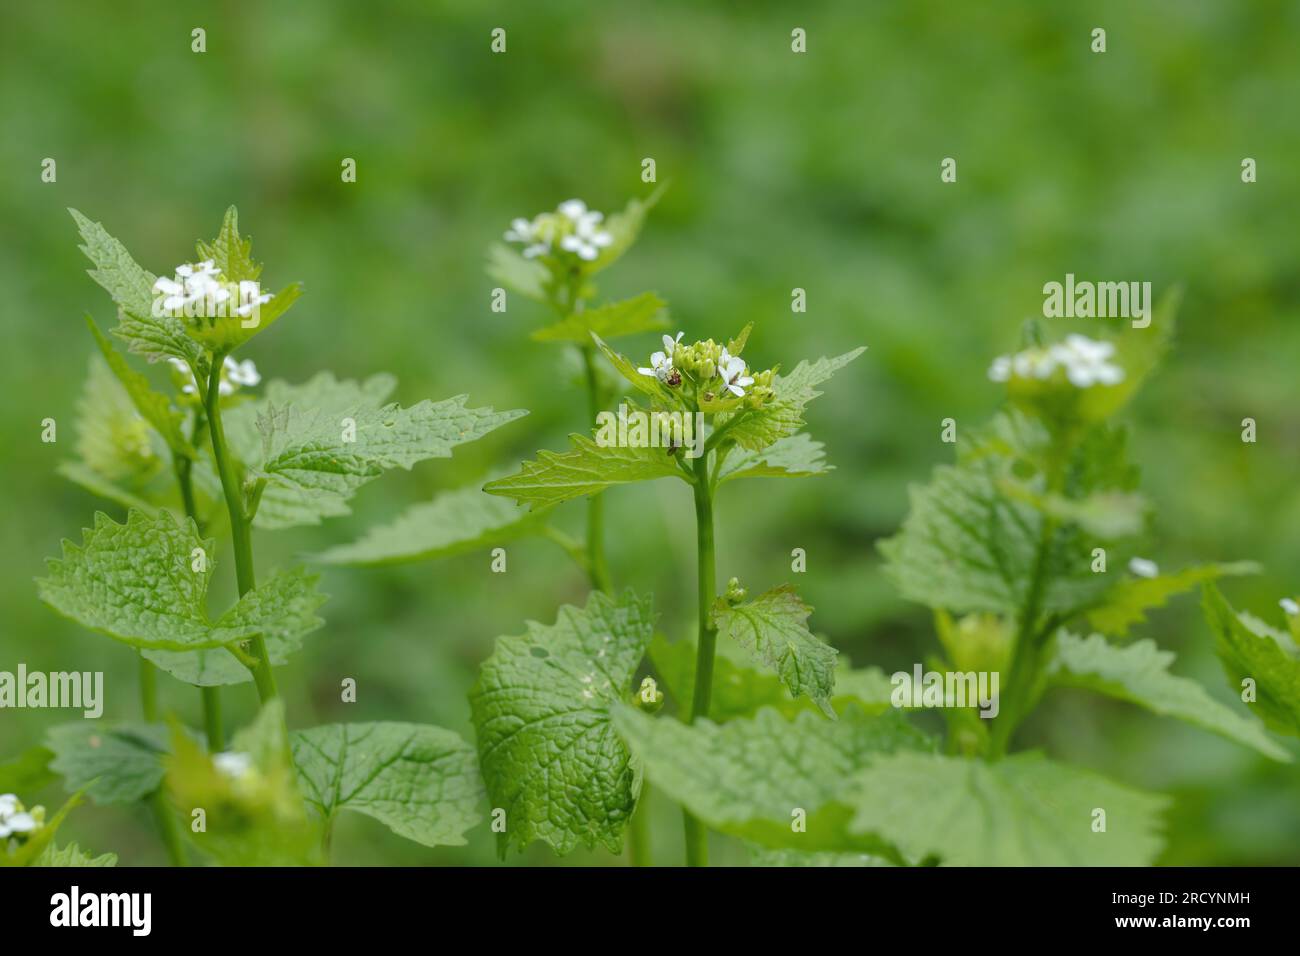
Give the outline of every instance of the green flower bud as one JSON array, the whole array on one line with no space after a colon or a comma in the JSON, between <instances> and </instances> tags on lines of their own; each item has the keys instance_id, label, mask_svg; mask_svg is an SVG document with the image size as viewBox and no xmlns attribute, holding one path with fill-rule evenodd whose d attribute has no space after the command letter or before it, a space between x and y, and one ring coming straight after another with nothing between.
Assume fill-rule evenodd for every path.
<instances>
[{"instance_id":1,"label":"green flower bud","mask_svg":"<svg viewBox=\"0 0 1300 956\"><path fill-rule=\"evenodd\" d=\"M649 713L656 713L663 707L664 695L658 688L656 682L653 677L647 676L643 680L635 696L635 703L640 709Z\"/></svg>"},{"instance_id":2,"label":"green flower bud","mask_svg":"<svg viewBox=\"0 0 1300 956\"><path fill-rule=\"evenodd\" d=\"M729 579L725 593L724 598L729 605L735 606L743 602L747 596L747 592L741 585L737 577L733 577Z\"/></svg>"}]
</instances>

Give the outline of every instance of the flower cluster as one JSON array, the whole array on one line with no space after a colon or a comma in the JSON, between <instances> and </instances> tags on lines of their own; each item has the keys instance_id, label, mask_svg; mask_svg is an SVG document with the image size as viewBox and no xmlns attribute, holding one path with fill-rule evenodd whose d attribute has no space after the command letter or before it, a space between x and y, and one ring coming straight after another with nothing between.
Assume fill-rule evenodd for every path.
<instances>
[{"instance_id":1,"label":"flower cluster","mask_svg":"<svg viewBox=\"0 0 1300 956\"><path fill-rule=\"evenodd\" d=\"M21 838L41 828L44 822L44 808L35 806L29 813L14 793L0 794L0 841L8 840L11 836Z\"/></svg>"},{"instance_id":2,"label":"flower cluster","mask_svg":"<svg viewBox=\"0 0 1300 956\"><path fill-rule=\"evenodd\" d=\"M1123 369L1109 361L1115 355L1113 343L1093 340L1078 334L1070 334L1064 341L1044 349L1035 348L995 358L988 373L990 379L997 382L1006 382L1012 378L1045 380L1050 378L1061 368L1070 383L1079 388L1088 388L1096 384L1115 385L1124 379Z\"/></svg>"},{"instance_id":3,"label":"flower cluster","mask_svg":"<svg viewBox=\"0 0 1300 956\"><path fill-rule=\"evenodd\" d=\"M223 362L219 384L219 396L224 397L231 395L241 386L255 386L261 382L260 375L251 359L236 361L232 356L226 356ZM173 357L168 360L174 371L174 376L183 395L201 396L201 392L193 371L188 363L182 359Z\"/></svg>"},{"instance_id":4,"label":"flower cluster","mask_svg":"<svg viewBox=\"0 0 1300 956\"><path fill-rule=\"evenodd\" d=\"M562 203L554 213L542 213L530 221L521 217L513 220L510 229L503 236L508 241L524 244L523 254L527 259L568 253L588 263L598 259L601 250L610 246L614 242L611 233L601 227L604 217L602 213L588 208L582 200L573 199Z\"/></svg>"},{"instance_id":5,"label":"flower cluster","mask_svg":"<svg viewBox=\"0 0 1300 956\"><path fill-rule=\"evenodd\" d=\"M680 343L684 333L679 332L676 337L663 336L664 350L652 353L650 366L636 369L640 374L652 377L671 388L678 388L687 380L694 386L698 397L707 403L721 398L743 398L748 406L758 408L772 397L773 369L752 374L743 359L730 353L728 349L710 339L687 345Z\"/></svg>"},{"instance_id":6,"label":"flower cluster","mask_svg":"<svg viewBox=\"0 0 1300 956\"><path fill-rule=\"evenodd\" d=\"M228 309L234 316L247 317L274 297L270 294L262 293L259 281L241 280L235 289L235 304L231 308L232 290L220 280L221 271L211 259L196 263L186 263L176 267L174 279L159 277L153 287L159 309L165 315L193 315L216 316Z\"/></svg>"}]
</instances>

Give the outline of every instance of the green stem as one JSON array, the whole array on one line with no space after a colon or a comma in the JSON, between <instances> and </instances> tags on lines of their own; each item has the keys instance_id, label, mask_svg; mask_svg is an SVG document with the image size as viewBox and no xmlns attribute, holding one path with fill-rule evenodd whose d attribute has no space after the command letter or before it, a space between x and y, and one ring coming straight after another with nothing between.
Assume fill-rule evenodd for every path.
<instances>
[{"instance_id":1,"label":"green stem","mask_svg":"<svg viewBox=\"0 0 1300 956\"><path fill-rule=\"evenodd\" d=\"M587 497L586 551L589 575L593 589L609 593L613 590L606 558L604 542L604 501L602 493ZM603 405L597 370L594 345L585 345L582 349L585 370L590 420L594 423Z\"/></svg>"},{"instance_id":2,"label":"green stem","mask_svg":"<svg viewBox=\"0 0 1300 956\"><path fill-rule=\"evenodd\" d=\"M710 704L717 633L710 620L716 587L712 489L708 474L708 455L703 455L694 462L695 477L694 494L697 530L698 639L692 704L688 723L707 716ZM684 810L687 866L707 866L707 829L688 811Z\"/></svg>"},{"instance_id":3,"label":"green stem","mask_svg":"<svg viewBox=\"0 0 1300 956\"><path fill-rule=\"evenodd\" d=\"M629 824L629 861L633 867L652 867L649 819L649 782L643 778L642 787L635 810Z\"/></svg>"},{"instance_id":4,"label":"green stem","mask_svg":"<svg viewBox=\"0 0 1300 956\"><path fill-rule=\"evenodd\" d=\"M205 398L205 405L214 458L221 482L230 522L238 591L241 597L256 586L251 543L251 520L245 508L242 486L227 444L220 409L220 375L225 352L216 352L213 357ZM248 649L254 661L251 669L260 699L264 704L278 695L264 638L259 634L248 640Z\"/></svg>"},{"instance_id":5,"label":"green stem","mask_svg":"<svg viewBox=\"0 0 1300 956\"><path fill-rule=\"evenodd\" d=\"M221 714L220 688L215 686L200 688L202 708L209 751L215 753L226 749ZM193 488L192 471L193 462L189 457L179 456L174 459L177 479L186 515L193 520L201 535ZM196 409L192 431L192 441L196 441L203 427L203 414Z\"/></svg>"},{"instance_id":6,"label":"green stem","mask_svg":"<svg viewBox=\"0 0 1300 956\"><path fill-rule=\"evenodd\" d=\"M160 787L149 796L149 803L156 820L169 860L173 866L184 867L187 863L177 822ZM139 659L140 692L142 713L146 722L153 723L158 720L157 695L157 667L141 655Z\"/></svg>"}]
</instances>

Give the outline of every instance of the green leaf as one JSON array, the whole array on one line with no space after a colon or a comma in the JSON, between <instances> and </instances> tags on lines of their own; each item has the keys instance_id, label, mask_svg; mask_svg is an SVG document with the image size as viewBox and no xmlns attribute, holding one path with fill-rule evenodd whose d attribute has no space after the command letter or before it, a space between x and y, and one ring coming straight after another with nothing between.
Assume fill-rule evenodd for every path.
<instances>
[{"instance_id":1,"label":"green leaf","mask_svg":"<svg viewBox=\"0 0 1300 956\"><path fill-rule=\"evenodd\" d=\"M213 242L207 243L200 241L197 245L199 260L212 260L221 271L222 278L231 283L247 280L255 281L259 279L262 269L261 265L254 262L251 256L251 240L243 239L239 234L237 208L232 205L226 210L221 228Z\"/></svg>"},{"instance_id":2,"label":"green leaf","mask_svg":"<svg viewBox=\"0 0 1300 956\"><path fill-rule=\"evenodd\" d=\"M1161 848L1159 815L1168 802L1165 798L1132 790L1087 771L1054 763L1037 754L1018 754L993 763L928 754L902 752L880 758L856 777L856 813L850 825L854 833L872 834L893 845L908 862L917 863L933 859L950 866L1144 866L1152 864ZM1094 832L1095 810L1105 811L1105 832Z\"/></svg>"},{"instance_id":3,"label":"green leaf","mask_svg":"<svg viewBox=\"0 0 1300 956\"><path fill-rule=\"evenodd\" d=\"M139 415L157 431L176 456L193 459L197 454L182 431L182 424L185 419L184 414L174 406L167 396L154 390L145 376L134 370L114 348L88 314L87 323L109 367L120 383Z\"/></svg>"},{"instance_id":4,"label":"green leaf","mask_svg":"<svg viewBox=\"0 0 1300 956\"><path fill-rule=\"evenodd\" d=\"M809 632L806 621L813 609L805 604L789 584L766 592L750 602L732 605L720 597L711 611L713 624L724 639L730 638L746 651L754 661L772 669L794 695L807 695L830 718L837 716L829 703L833 690L838 651Z\"/></svg>"},{"instance_id":5,"label":"green leaf","mask_svg":"<svg viewBox=\"0 0 1300 956\"><path fill-rule=\"evenodd\" d=\"M91 721L79 721L53 727L47 733L46 744L54 755L49 767L64 778L64 786L70 793L83 790L96 803L102 805L118 805L134 803L158 789L164 775L162 756L168 751L168 731L162 724L124 723L109 727Z\"/></svg>"},{"instance_id":6,"label":"green leaf","mask_svg":"<svg viewBox=\"0 0 1300 956\"><path fill-rule=\"evenodd\" d=\"M1011 459L988 456L936 468L929 486L910 488L911 509L899 533L878 546L886 559L885 572L906 598L957 613L986 612L1018 616L1027 605L1043 532L1043 515L1028 503L1002 494L1002 482L1011 472ZM1043 613L1067 615L1097 602L1112 583L1105 573L1092 574L1090 547L1073 528L1059 528L1052 536L1045 554ZM1111 560L1116 560L1120 549L1112 549Z\"/></svg>"},{"instance_id":7,"label":"green leaf","mask_svg":"<svg viewBox=\"0 0 1300 956\"><path fill-rule=\"evenodd\" d=\"M620 353L611 348L597 333L593 332L590 337L597 347L622 377L638 391L648 396L654 401L655 407L677 407L682 404L677 395L660 383L656 377L640 374L636 365Z\"/></svg>"},{"instance_id":8,"label":"green leaf","mask_svg":"<svg viewBox=\"0 0 1300 956\"><path fill-rule=\"evenodd\" d=\"M733 479L764 476L783 477L798 477L825 474L834 468L825 462L823 444L812 439L805 433L799 433L778 440L761 451L736 450L726 457L718 472L717 485Z\"/></svg>"},{"instance_id":9,"label":"green leaf","mask_svg":"<svg viewBox=\"0 0 1300 956\"><path fill-rule=\"evenodd\" d=\"M98 223L93 222L74 209L69 209L85 243L80 247L95 266L88 274L109 293L119 308L119 324L113 331L128 344L131 351L155 361L167 357L177 357L185 360L195 369L204 361L204 349L187 333L181 320L171 316L153 314L155 276L138 265L119 241L115 239Z\"/></svg>"},{"instance_id":10,"label":"green leaf","mask_svg":"<svg viewBox=\"0 0 1300 956\"><path fill-rule=\"evenodd\" d=\"M245 596L219 623L234 628L245 626L259 630L264 640L269 661L273 667L285 664L302 646L303 637L324 625L316 613L327 597L316 590L319 578L302 567L275 574ZM218 686L250 682L253 675L231 652L228 646L187 651L141 650L144 657L177 679L195 686Z\"/></svg>"},{"instance_id":11,"label":"green leaf","mask_svg":"<svg viewBox=\"0 0 1300 956\"><path fill-rule=\"evenodd\" d=\"M233 736L228 753L217 760L178 725L173 728L170 754L165 760L167 793L184 820L189 821L195 807L205 810L206 831L196 832L184 827L192 841L221 866L309 865L320 862L320 826L309 818L290 763L282 700L274 697L264 705L255 720ZM223 762L233 758L245 764L233 768Z\"/></svg>"},{"instance_id":12,"label":"green leaf","mask_svg":"<svg viewBox=\"0 0 1300 956\"><path fill-rule=\"evenodd\" d=\"M39 856L31 865L41 867L76 868L96 868L115 867L119 861L115 853L107 853L93 858L80 848L75 841L61 848L57 847L52 843L48 844Z\"/></svg>"},{"instance_id":13,"label":"green leaf","mask_svg":"<svg viewBox=\"0 0 1300 956\"><path fill-rule=\"evenodd\" d=\"M96 513L94 527L83 532L83 544L63 541L63 558L48 560L49 577L37 580L41 598L58 612L93 630L141 649L177 651L219 647L261 634L272 640L299 638L320 624L313 612L322 600L314 591L315 577L300 572L280 572L244 596L215 622L209 620L204 604L212 568L212 542L201 540L191 520L179 523L165 510L151 516L132 510L124 524L118 524L102 513ZM208 555L195 572L196 548Z\"/></svg>"},{"instance_id":14,"label":"green leaf","mask_svg":"<svg viewBox=\"0 0 1300 956\"><path fill-rule=\"evenodd\" d=\"M821 710L809 697L793 695L777 674L759 668L738 644L723 641L716 646L709 718L718 723L752 715L761 708L770 707L787 716L810 710ZM837 714L854 705L869 713L881 713L891 707L892 686L888 676L878 668L853 669L842 657L834 674L834 690L829 702ZM657 634L650 647L650 656L656 670L677 703L680 713L689 708L693 695L696 649L692 641L671 641Z\"/></svg>"},{"instance_id":15,"label":"green leaf","mask_svg":"<svg viewBox=\"0 0 1300 956\"><path fill-rule=\"evenodd\" d=\"M743 448L758 452L780 439L796 434L804 425L803 413L808 403L822 394L816 387L831 378L833 374L863 353L867 348L860 347L833 358L821 358L813 362L802 361L787 375L777 375L773 380L774 397L759 409L734 413L740 418L728 431L728 438ZM730 421L730 417L720 417L719 426Z\"/></svg>"},{"instance_id":16,"label":"green leaf","mask_svg":"<svg viewBox=\"0 0 1300 956\"><path fill-rule=\"evenodd\" d=\"M511 498L534 509L555 505L574 498L599 493L612 486L667 477L685 477L674 457L665 448L643 447L599 446L591 439L575 433L570 436L572 450L560 453L541 450L536 461L525 461L519 472L487 483L483 489L487 493Z\"/></svg>"},{"instance_id":17,"label":"green leaf","mask_svg":"<svg viewBox=\"0 0 1300 956\"><path fill-rule=\"evenodd\" d=\"M808 852L788 849L770 849L755 845L748 847L752 865L759 867L807 867L830 868L875 867L895 865L883 857L864 853Z\"/></svg>"},{"instance_id":18,"label":"green leaf","mask_svg":"<svg viewBox=\"0 0 1300 956\"><path fill-rule=\"evenodd\" d=\"M482 772L492 806L506 811L506 830L499 843L503 854L509 845L522 848L534 840L546 840L558 854L565 854L580 844L593 848L601 844L616 854L622 850L622 832L633 811L640 790L641 770L611 726L611 707L631 694L631 681L654 631L651 601L628 592L618 599L593 591L585 607L561 606L554 625L529 622L524 636L498 638L494 654L484 663L470 697Z\"/></svg>"},{"instance_id":19,"label":"green leaf","mask_svg":"<svg viewBox=\"0 0 1300 956\"><path fill-rule=\"evenodd\" d=\"M102 358L93 355L78 406L76 426L76 461L61 463L58 470L61 474L100 496L126 504L138 502L151 510L157 505L148 503L145 496L152 496L153 483L163 470L165 449L161 441L156 441L148 425L138 412L130 397Z\"/></svg>"},{"instance_id":20,"label":"green leaf","mask_svg":"<svg viewBox=\"0 0 1300 956\"><path fill-rule=\"evenodd\" d=\"M523 511L513 503L484 493L476 486L438 494L432 501L413 506L388 525L373 527L358 541L333 547L315 556L314 560L329 564L370 566L414 562L453 556L539 533L544 529L547 510Z\"/></svg>"},{"instance_id":21,"label":"green leaf","mask_svg":"<svg viewBox=\"0 0 1300 956\"><path fill-rule=\"evenodd\" d=\"M1280 734L1300 736L1300 651L1290 636L1271 628L1247 614L1235 612L1214 585L1205 585L1203 596L1203 610L1215 634L1215 649L1234 692L1244 695L1245 680L1253 681L1255 700L1249 703L1269 728Z\"/></svg>"},{"instance_id":22,"label":"green leaf","mask_svg":"<svg viewBox=\"0 0 1300 956\"><path fill-rule=\"evenodd\" d=\"M1106 595L1103 603L1089 611L1087 619L1090 626L1106 635L1123 636L1134 625L1146 621L1146 611L1164 606L1169 598L1190 590L1201 584L1226 576L1246 575L1259 573L1261 569L1255 562L1243 561L1191 566L1174 573L1151 578L1139 577L1126 577L1116 584Z\"/></svg>"},{"instance_id":23,"label":"green leaf","mask_svg":"<svg viewBox=\"0 0 1300 956\"><path fill-rule=\"evenodd\" d=\"M1054 654L1047 668L1047 677L1053 685L1082 688L1136 704L1156 714L1173 717L1255 749L1276 760L1290 762L1290 755L1268 737L1260 723L1236 712L1213 699L1198 682L1169 673L1169 668L1175 657L1173 653L1160 650L1152 640L1143 640L1122 648L1110 645L1100 633L1083 638L1063 630L1056 635Z\"/></svg>"},{"instance_id":24,"label":"green leaf","mask_svg":"<svg viewBox=\"0 0 1300 956\"><path fill-rule=\"evenodd\" d=\"M438 402L426 400L406 408L384 401L396 385L391 376L376 375L362 383L337 380L325 371L300 386L272 381L262 399L235 407L225 418L228 439L239 461L268 480L255 519L256 526L271 529L319 523L322 518L349 513L347 502L360 487L392 468L409 469L422 460L450 457L453 447L466 443L526 414L523 410L496 412L491 407L467 408L465 395ZM215 487L216 479L210 465L202 469L205 487Z\"/></svg>"},{"instance_id":25,"label":"green leaf","mask_svg":"<svg viewBox=\"0 0 1300 956\"><path fill-rule=\"evenodd\" d=\"M465 833L483 818L479 805L483 795L474 748L455 733L438 727L406 723L380 722L329 725L291 734L294 761L304 797L328 821L340 810L350 810L376 819L401 836L426 846L465 845Z\"/></svg>"},{"instance_id":26,"label":"green leaf","mask_svg":"<svg viewBox=\"0 0 1300 956\"><path fill-rule=\"evenodd\" d=\"M927 748L930 742L895 710L877 717L850 706L837 722L806 711L789 720L767 708L752 717L719 724L704 719L689 725L668 717L653 718L622 703L614 709L614 726L643 765L654 785L712 829L771 847L784 847L808 851L851 850L876 853L885 849L878 839L857 837L846 830L856 795L852 777L875 757L903 749ZM806 833L793 828L796 809L806 813Z\"/></svg>"},{"instance_id":27,"label":"green leaf","mask_svg":"<svg viewBox=\"0 0 1300 956\"><path fill-rule=\"evenodd\" d=\"M668 323L665 315L666 303L652 292L647 292L633 298L607 304L570 315L561 321L534 331L530 338L543 342L564 342L587 346L592 342L592 333L607 339L653 330L665 329Z\"/></svg>"},{"instance_id":28,"label":"green leaf","mask_svg":"<svg viewBox=\"0 0 1300 956\"><path fill-rule=\"evenodd\" d=\"M605 229L612 237L612 243L601 252L599 258L593 263L590 271L594 273L607 268L619 259L633 244L637 238L644 223L646 215L660 199L667 186L667 183L659 185L645 200L631 199L622 211L609 216L604 225Z\"/></svg>"},{"instance_id":29,"label":"green leaf","mask_svg":"<svg viewBox=\"0 0 1300 956\"><path fill-rule=\"evenodd\" d=\"M49 769L49 764L54 755L48 748L41 746L28 748L13 759L0 764L0 793L32 793L58 778L56 774Z\"/></svg>"},{"instance_id":30,"label":"green leaf","mask_svg":"<svg viewBox=\"0 0 1300 956\"><path fill-rule=\"evenodd\" d=\"M489 277L499 282L505 287L536 301L543 302L548 301L547 288L549 274L546 268L539 262L525 258L512 248L499 243L491 246L489 250L489 259L486 270Z\"/></svg>"}]
</instances>

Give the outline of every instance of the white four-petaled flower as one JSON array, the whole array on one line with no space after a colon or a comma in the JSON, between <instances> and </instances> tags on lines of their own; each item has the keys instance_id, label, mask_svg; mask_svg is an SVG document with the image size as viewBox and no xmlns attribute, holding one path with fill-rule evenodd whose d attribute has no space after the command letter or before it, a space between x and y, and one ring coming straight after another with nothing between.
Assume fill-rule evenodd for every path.
<instances>
[{"instance_id":1,"label":"white four-petaled flower","mask_svg":"<svg viewBox=\"0 0 1300 956\"><path fill-rule=\"evenodd\" d=\"M599 257L601 250L613 244L613 236L599 225L605 220L602 212L588 209L583 200L571 199L560 204L555 214L541 214L532 221L521 217L512 220L510 229L503 234L506 241L521 243L524 247L522 254L526 259L551 254L556 238L561 250L574 254L584 261L593 261Z\"/></svg>"},{"instance_id":2,"label":"white four-petaled flower","mask_svg":"<svg viewBox=\"0 0 1300 956\"><path fill-rule=\"evenodd\" d=\"M612 244L613 238L609 232L598 228L604 217L602 213L588 209L582 200L574 199L560 204L559 211L573 223L574 231L561 239L561 248L576 254L585 261L591 261L598 258L600 250Z\"/></svg>"},{"instance_id":3,"label":"white four-petaled flower","mask_svg":"<svg viewBox=\"0 0 1300 956\"><path fill-rule=\"evenodd\" d=\"M754 379L747 374L747 368L745 363L741 358L729 355L727 348L723 348L718 361L718 373L724 383L724 387L737 397L743 397L745 388L753 384Z\"/></svg>"},{"instance_id":4,"label":"white four-petaled flower","mask_svg":"<svg viewBox=\"0 0 1300 956\"><path fill-rule=\"evenodd\" d=\"M230 292L218 281L221 271L211 259L194 264L186 263L176 267L174 280L159 276L153 287L154 292L163 296L162 309L167 312L177 312L197 302L225 303L230 297Z\"/></svg>"}]
</instances>

